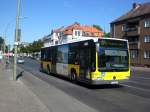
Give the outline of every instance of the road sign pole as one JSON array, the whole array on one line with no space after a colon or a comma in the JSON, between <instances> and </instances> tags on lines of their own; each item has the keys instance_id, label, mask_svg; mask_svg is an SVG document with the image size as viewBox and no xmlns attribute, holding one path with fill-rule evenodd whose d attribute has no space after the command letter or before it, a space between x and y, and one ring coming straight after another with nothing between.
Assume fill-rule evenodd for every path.
<instances>
[{"instance_id":1,"label":"road sign pole","mask_svg":"<svg viewBox=\"0 0 150 112\"><path fill-rule=\"evenodd\" d=\"M16 72L17 66L17 48L19 41L18 43L19 38L18 40L19 36L19 31L18 33L19 29L19 23L20 9L20 0L18 0L17 10L16 23L15 37L14 50L14 65L13 76L13 80L16 80L16 76L17 76Z\"/></svg>"}]
</instances>

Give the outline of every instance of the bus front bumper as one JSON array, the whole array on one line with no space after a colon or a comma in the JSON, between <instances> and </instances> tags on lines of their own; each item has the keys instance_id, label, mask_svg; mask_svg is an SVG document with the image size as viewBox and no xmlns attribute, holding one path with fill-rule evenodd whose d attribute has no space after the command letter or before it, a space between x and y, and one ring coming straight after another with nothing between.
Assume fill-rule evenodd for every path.
<instances>
[{"instance_id":1,"label":"bus front bumper","mask_svg":"<svg viewBox=\"0 0 150 112\"><path fill-rule=\"evenodd\" d=\"M110 84L119 84L124 83L129 81L129 79L126 79L122 80L91 80L90 83L92 85L97 85Z\"/></svg>"}]
</instances>

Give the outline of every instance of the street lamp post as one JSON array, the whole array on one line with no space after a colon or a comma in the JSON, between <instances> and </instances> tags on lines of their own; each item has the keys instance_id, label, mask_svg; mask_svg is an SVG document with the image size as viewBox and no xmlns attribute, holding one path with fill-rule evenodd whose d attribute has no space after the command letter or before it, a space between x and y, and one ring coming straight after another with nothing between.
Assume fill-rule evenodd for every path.
<instances>
[{"instance_id":1,"label":"street lamp post","mask_svg":"<svg viewBox=\"0 0 150 112\"><path fill-rule=\"evenodd\" d=\"M16 71L17 65L16 67L17 61L17 47L19 43L18 39L19 41L18 37L19 39L19 23L20 9L20 0L18 0L17 10L16 23L15 35L14 46L14 65L13 76L13 80L16 80Z\"/></svg>"}]
</instances>

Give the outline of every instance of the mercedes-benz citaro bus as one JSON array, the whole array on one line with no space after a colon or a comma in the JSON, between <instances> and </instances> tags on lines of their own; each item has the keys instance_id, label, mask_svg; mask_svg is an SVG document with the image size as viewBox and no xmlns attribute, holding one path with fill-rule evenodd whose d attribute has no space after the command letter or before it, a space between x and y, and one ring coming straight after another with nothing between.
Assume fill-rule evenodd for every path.
<instances>
[{"instance_id":1,"label":"mercedes-benz citaro bus","mask_svg":"<svg viewBox=\"0 0 150 112\"><path fill-rule=\"evenodd\" d=\"M47 47L41 49L41 70L45 71L50 74L51 73L61 75L65 77L67 77L72 81L80 81L89 84L93 85L106 84L118 84L122 82L127 81L130 77L130 61L129 52L128 41L123 39L109 38L102 38L104 37L98 38L86 38L86 40L83 36L84 40L76 41L64 44Z\"/></svg>"}]
</instances>

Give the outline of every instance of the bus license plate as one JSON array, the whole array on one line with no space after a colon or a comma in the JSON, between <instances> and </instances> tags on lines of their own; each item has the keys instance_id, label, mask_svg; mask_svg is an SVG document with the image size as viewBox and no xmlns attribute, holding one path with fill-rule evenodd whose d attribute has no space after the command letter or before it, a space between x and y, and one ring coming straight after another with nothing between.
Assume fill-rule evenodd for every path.
<instances>
[{"instance_id":1,"label":"bus license plate","mask_svg":"<svg viewBox=\"0 0 150 112\"><path fill-rule=\"evenodd\" d=\"M111 84L118 84L118 81L112 81Z\"/></svg>"}]
</instances>

